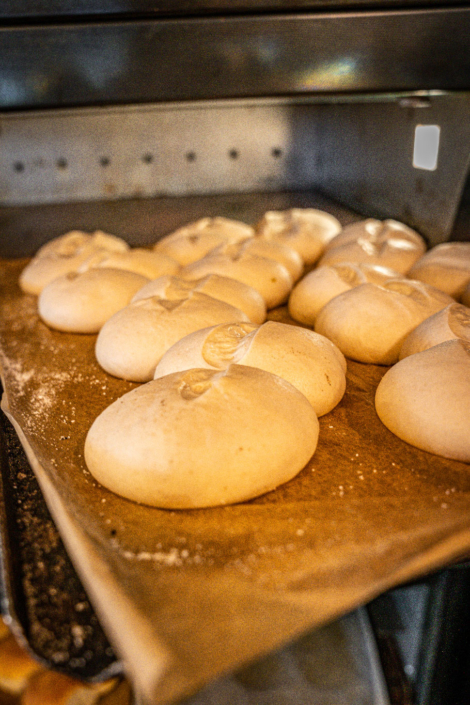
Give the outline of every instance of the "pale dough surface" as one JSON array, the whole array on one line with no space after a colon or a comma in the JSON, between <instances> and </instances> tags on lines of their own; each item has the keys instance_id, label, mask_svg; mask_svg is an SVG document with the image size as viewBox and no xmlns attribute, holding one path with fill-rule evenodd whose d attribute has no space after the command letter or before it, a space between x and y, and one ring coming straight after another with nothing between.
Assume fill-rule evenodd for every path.
<instances>
[{"instance_id":1,"label":"pale dough surface","mask_svg":"<svg viewBox=\"0 0 470 705\"><path fill-rule=\"evenodd\" d=\"M38 309L41 319L49 326L60 331L75 333L97 333L106 321L118 311L128 305L136 292L149 280L140 274L130 271L119 269L106 268L104 269L92 269L81 272L71 272L52 281L41 292L38 299Z\"/></svg>"},{"instance_id":2,"label":"pale dough surface","mask_svg":"<svg viewBox=\"0 0 470 705\"><path fill-rule=\"evenodd\" d=\"M133 297L133 301L154 296L164 299L174 300L186 298L192 291L197 291L227 303L243 311L252 322L260 324L266 320L266 305L262 296L256 289L235 279L214 274L210 274L200 279L190 281L174 276L163 276L148 283Z\"/></svg>"},{"instance_id":3,"label":"pale dough surface","mask_svg":"<svg viewBox=\"0 0 470 705\"><path fill-rule=\"evenodd\" d=\"M38 295L46 285L59 276L77 271L82 264L93 255L100 252L126 252L130 246L122 239L99 230L91 234L80 231L71 231L50 241L42 247L38 251L22 272L19 279L20 288L27 293Z\"/></svg>"},{"instance_id":4,"label":"pale dough surface","mask_svg":"<svg viewBox=\"0 0 470 705\"><path fill-rule=\"evenodd\" d=\"M155 371L155 378L194 367L222 370L233 363L259 368L283 378L303 393L313 406L318 417L332 410L340 402L346 387L346 361L339 349L325 337L303 328L269 320L262 327L244 323L221 325L193 333L172 346L162 358Z\"/></svg>"},{"instance_id":5,"label":"pale dough surface","mask_svg":"<svg viewBox=\"0 0 470 705\"><path fill-rule=\"evenodd\" d=\"M119 311L106 322L99 332L95 348L97 361L105 371L112 375L129 381L144 382L152 379L158 362L166 351L176 342L193 331L213 325L239 321L248 321L247 317L241 310L199 292L194 292L184 299L171 301L154 297L143 299L130 304Z\"/></svg>"},{"instance_id":6,"label":"pale dough surface","mask_svg":"<svg viewBox=\"0 0 470 705\"><path fill-rule=\"evenodd\" d=\"M389 430L403 440L423 450L452 459L470 463L470 343L460 340L450 340L401 360L388 371L378 385L375 401L378 416Z\"/></svg>"},{"instance_id":7,"label":"pale dough surface","mask_svg":"<svg viewBox=\"0 0 470 705\"><path fill-rule=\"evenodd\" d=\"M271 490L293 478L306 464L316 449L319 426L314 410L304 396L288 383L276 376L255 368L233 365L223 372L196 369L170 375L141 386L118 399L97 418L88 432L85 445L85 460L90 471L99 482L114 492L134 501L165 508L180 509L214 506L242 502Z\"/></svg>"},{"instance_id":8,"label":"pale dough surface","mask_svg":"<svg viewBox=\"0 0 470 705\"><path fill-rule=\"evenodd\" d=\"M406 336L424 320L441 309L453 302L452 298L440 291L417 281L402 279L392 279L379 286L368 283L351 289L334 298L321 309L315 321L315 330L333 341L346 357L365 363L389 365L397 362L400 349Z\"/></svg>"},{"instance_id":9,"label":"pale dough surface","mask_svg":"<svg viewBox=\"0 0 470 705\"><path fill-rule=\"evenodd\" d=\"M408 276L419 280L438 288L452 296L458 299L463 293L470 280L470 242L449 242L437 245L420 258L409 272Z\"/></svg>"},{"instance_id":10,"label":"pale dough surface","mask_svg":"<svg viewBox=\"0 0 470 705\"><path fill-rule=\"evenodd\" d=\"M309 208L296 208L284 211L267 211L255 227L257 236L270 241L280 242L296 250L302 258L305 264L310 265L316 262L322 253L327 243L341 231L341 223L333 216L325 211Z\"/></svg>"},{"instance_id":11,"label":"pale dough surface","mask_svg":"<svg viewBox=\"0 0 470 705\"><path fill-rule=\"evenodd\" d=\"M453 303L426 319L406 337L400 350L399 359L402 359L408 356L425 350L448 340L459 338L470 342L470 309L458 303Z\"/></svg>"}]
</instances>

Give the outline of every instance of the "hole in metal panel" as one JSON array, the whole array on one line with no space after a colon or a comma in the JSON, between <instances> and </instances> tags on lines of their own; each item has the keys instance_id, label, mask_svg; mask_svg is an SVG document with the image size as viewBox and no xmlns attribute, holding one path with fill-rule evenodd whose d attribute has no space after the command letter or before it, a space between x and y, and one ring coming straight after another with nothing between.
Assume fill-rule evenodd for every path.
<instances>
[{"instance_id":1,"label":"hole in metal panel","mask_svg":"<svg viewBox=\"0 0 470 705\"><path fill-rule=\"evenodd\" d=\"M415 135L413 153L413 167L419 169L433 171L437 169L440 135L440 125L422 125L418 124L415 129Z\"/></svg>"},{"instance_id":2,"label":"hole in metal panel","mask_svg":"<svg viewBox=\"0 0 470 705\"><path fill-rule=\"evenodd\" d=\"M66 169L68 165L68 164L67 160L63 157L61 157L57 159L56 164L59 169Z\"/></svg>"},{"instance_id":3,"label":"hole in metal panel","mask_svg":"<svg viewBox=\"0 0 470 705\"><path fill-rule=\"evenodd\" d=\"M273 158L280 158L282 155L282 149L277 147L276 147L271 150L271 154Z\"/></svg>"},{"instance_id":4,"label":"hole in metal panel","mask_svg":"<svg viewBox=\"0 0 470 705\"><path fill-rule=\"evenodd\" d=\"M189 162L194 162L196 159L196 153L192 151L186 153L186 160Z\"/></svg>"},{"instance_id":5,"label":"hole in metal panel","mask_svg":"<svg viewBox=\"0 0 470 705\"><path fill-rule=\"evenodd\" d=\"M147 164L151 164L152 163L154 159L153 154L149 153L145 153L142 157L142 161Z\"/></svg>"},{"instance_id":6,"label":"hole in metal panel","mask_svg":"<svg viewBox=\"0 0 470 705\"><path fill-rule=\"evenodd\" d=\"M100 161L100 164L102 167L106 167L110 165L110 158L106 156L102 156L99 161Z\"/></svg>"},{"instance_id":7,"label":"hole in metal panel","mask_svg":"<svg viewBox=\"0 0 470 705\"><path fill-rule=\"evenodd\" d=\"M236 149L231 149L229 152L229 157L234 160L238 158L239 154L238 150Z\"/></svg>"},{"instance_id":8,"label":"hole in metal panel","mask_svg":"<svg viewBox=\"0 0 470 705\"><path fill-rule=\"evenodd\" d=\"M14 163L13 167L15 171L19 173L24 171L25 167L24 163L20 161L18 161Z\"/></svg>"}]
</instances>

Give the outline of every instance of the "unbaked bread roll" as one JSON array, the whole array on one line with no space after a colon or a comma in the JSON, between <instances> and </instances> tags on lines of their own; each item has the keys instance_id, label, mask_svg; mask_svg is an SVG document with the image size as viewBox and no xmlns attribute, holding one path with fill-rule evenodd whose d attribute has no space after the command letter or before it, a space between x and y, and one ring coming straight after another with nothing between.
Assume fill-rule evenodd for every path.
<instances>
[{"instance_id":1,"label":"unbaked bread roll","mask_svg":"<svg viewBox=\"0 0 470 705\"><path fill-rule=\"evenodd\" d=\"M182 300L166 300L155 297L139 300L120 310L105 323L98 334L95 350L97 361L105 371L116 377L137 382L145 382L152 379L157 364L165 352L176 342L193 331L221 323L248 321L247 316L237 308L199 292L194 292Z\"/></svg>"},{"instance_id":2,"label":"unbaked bread roll","mask_svg":"<svg viewBox=\"0 0 470 705\"><path fill-rule=\"evenodd\" d=\"M206 217L180 228L159 240L154 246L155 251L165 254L177 261L180 265L184 266L200 259L213 249L219 245L239 242L254 235L254 230L251 226L239 221L222 217Z\"/></svg>"},{"instance_id":3,"label":"unbaked bread roll","mask_svg":"<svg viewBox=\"0 0 470 705\"><path fill-rule=\"evenodd\" d=\"M65 332L90 334L97 333L105 322L118 311L128 305L136 292L149 280L145 277L134 272L120 269L103 268L87 270L83 272L71 272L52 281L41 292L38 299L38 309L40 317L49 327Z\"/></svg>"},{"instance_id":4,"label":"unbaked bread roll","mask_svg":"<svg viewBox=\"0 0 470 705\"><path fill-rule=\"evenodd\" d=\"M131 500L163 508L182 509L216 506L245 501L272 490L294 477L307 463L316 449L319 429L318 420L312 406L302 394L286 381L265 371L245 366L232 365L223 371L196 369L170 375L141 386L123 396L102 412L90 428L85 442L85 460L92 475L108 489Z\"/></svg>"},{"instance_id":5,"label":"unbaked bread roll","mask_svg":"<svg viewBox=\"0 0 470 705\"><path fill-rule=\"evenodd\" d=\"M41 665L28 654L18 643L13 635L9 635L0 642L0 689L12 694L18 695L22 692L31 676L41 668Z\"/></svg>"},{"instance_id":6,"label":"unbaked bread roll","mask_svg":"<svg viewBox=\"0 0 470 705\"><path fill-rule=\"evenodd\" d=\"M399 359L421 352L429 348L451 339L461 339L470 342L470 309L458 303L453 303L426 319L406 337L400 350Z\"/></svg>"},{"instance_id":7,"label":"unbaked bread roll","mask_svg":"<svg viewBox=\"0 0 470 705\"><path fill-rule=\"evenodd\" d=\"M59 276L76 271L92 255L98 252L126 252L129 248L128 244L120 238L98 231L92 234L76 231L72 231L52 240L39 249L35 256L29 263L22 272L19 279L19 284L24 292L38 295L48 283Z\"/></svg>"},{"instance_id":8,"label":"unbaked bread roll","mask_svg":"<svg viewBox=\"0 0 470 705\"><path fill-rule=\"evenodd\" d=\"M272 259L258 256L245 250L243 242L235 245L221 245L210 252L204 258L185 267L180 272L180 276L190 280L198 279L211 274L217 274L238 280L256 289L262 296L268 309L276 307L286 300L293 286L293 280L288 270L280 263Z\"/></svg>"},{"instance_id":9,"label":"unbaked bread roll","mask_svg":"<svg viewBox=\"0 0 470 705\"><path fill-rule=\"evenodd\" d=\"M296 250L302 258L305 264L310 265L317 261L324 249L327 243L341 231L341 224L335 217L328 213L320 210L309 208L296 208L284 211L267 211L256 227L256 235L264 239L282 243Z\"/></svg>"},{"instance_id":10,"label":"unbaked bread roll","mask_svg":"<svg viewBox=\"0 0 470 705\"><path fill-rule=\"evenodd\" d=\"M364 283L380 284L390 279L400 277L399 273L389 268L363 263L341 263L341 264L320 266L310 272L295 286L290 295L288 305L289 312L293 319L306 325L313 326L317 315L323 306L336 296L354 287Z\"/></svg>"},{"instance_id":11,"label":"unbaked bread roll","mask_svg":"<svg viewBox=\"0 0 470 705\"><path fill-rule=\"evenodd\" d=\"M384 222L372 219L368 219L348 226L335 238L330 243L319 262L319 266L336 264L343 262L364 262L388 267L405 275L417 260L422 256L426 248L425 242L420 235L403 224L390 220Z\"/></svg>"},{"instance_id":12,"label":"unbaked bread roll","mask_svg":"<svg viewBox=\"0 0 470 705\"><path fill-rule=\"evenodd\" d=\"M461 299L462 304L470 308L470 281L466 286L462 294Z\"/></svg>"},{"instance_id":13,"label":"unbaked bread roll","mask_svg":"<svg viewBox=\"0 0 470 705\"><path fill-rule=\"evenodd\" d=\"M134 272L142 275L151 280L167 274L172 275L179 273L180 265L176 261L167 255L144 248L132 248L125 252L116 252L112 253L104 252L99 252L93 255L80 267L80 271L89 268L107 268L120 269Z\"/></svg>"},{"instance_id":14,"label":"unbaked bread roll","mask_svg":"<svg viewBox=\"0 0 470 705\"><path fill-rule=\"evenodd\" d=\"M293 281L297 281L302 274L304 267L304 263L302 258L294 248L279 242L271 241L258 237L253 237L244 241L241 249L246 252L270 259L272 259L284 265L289 272Z\"/></svg>"},{"instance_id":15,"label":"unbaked bread roll","mask_svg":"<svg viewBox=\"0 0 470 705\"><path fill-rule=\"evenodd\" d=\"M321 309L315 321L315 330L333 341L346 357L365 363L389 365L397 362L400 349L406 336L424 320L451 303L452 298L440 291L420 282L403 279L393 279L380 286L368 283L351 289L334 298Z\"/></svg>"},{"instance_id":16,"label":"unbaked bread roll","mask_svg":"<svg viewBox=\"0 0 470 705\"><path fill-rule=\"evenodd\" d=\"M470 280L470 242L450 242L437 245L420 258L409 272L408 276L431 285L458 299L463 293Z\"/></svg>"},{"instance_id":17,"label":"unbaked bread roll","mask_svg":"<svg viewBox=\"0 0 470 705\"><path fill-rule=\"evenodd\" d=\"M215 274L211 274L199 279L190 281L174 276L164 276L148 283L133 297L133 301L154 296L159 298L172 300L185 298L193 291L197 291L229 304L243 311L248 317L250 321L260 324L266 320L266 305L262 296L256 289L237 280Z\"/></svg>"},{"instance_id":18,"label":"unbaked bread roll","mask_svg":"<svg viewBox=\"0 0 470 705\"><path fill-rule=\"evenodd\" d=\"M423 450L448 458L470 463L470 343L459 339L453 339L405 358L391 368L383 377L377 389L375 403L378 416L387 428L404 441Z\"/></svg>"},{"instance_id":19,"label":"unbaked bread roll","mask_svg":"<svg viewBox=\"0 0 470 705\"><path fill-rule=\"evenodd\" d=\"M427 250L426 243L422 236L414 230L402 223L392 219L388 219L383 221L372 218L368 218L345 226L341 232L326 244L325 251L354 242L362 238L378 245L391 239L396 240L405 240L413 243L422 254Z\"/></svg>"},{"instance_id":20,"label":"unbaked bread roll","mask_svg":"<svg viewBox=\"0 0 470 705\"><path fill-rule=\"evenodd\" d=\"M258 368L279 376L289 382L307 397L319 417L332 410L340 402L346 387L346 361L339 349L326 338L307 329L278 322L269 321L261 326L245 323L225 324L195 332L179 341L167 351L157 366L154 375L155 379L191 368L225 369L228 365L234 363Z\"/></svg>"}]
</instances>

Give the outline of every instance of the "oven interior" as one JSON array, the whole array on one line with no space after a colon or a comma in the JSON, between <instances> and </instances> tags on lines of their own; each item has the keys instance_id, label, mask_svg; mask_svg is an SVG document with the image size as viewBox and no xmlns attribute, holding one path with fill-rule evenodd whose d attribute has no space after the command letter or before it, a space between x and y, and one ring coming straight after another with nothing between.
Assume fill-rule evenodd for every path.
<instances>
[{"instance_id":1,"label":"oven interior","mask_svg":"<svg viewBox=\"0 0 470 705\"><path fill-rule=\"evenodd\" d=\"M470 239L470 86L468 64L469 11L458 4L446 10L432 3L322 4L239 2L230 7L221 3L135 3L133 10L102 2L99 13L84 3L80 13L66 2L59 8L31 2L28 12L13 2L4 11L1 81L0 253L3 258L29 257L46 241L71 229L91 230L100 227L139 245L150 244L180 225L206 215L223 215L254 223L266 210L313 206L332 211L346 223L362 217L395 218L419 230L431 245L450 240ZM2 609L14 617L18 633L46 664L90 681L119 671L119 665L61 544L15 435L4 419L2 447L4 513ZM463 562L377 597L357 619L373 625L374 637L366 636L379 650L380 660L370 662L388 685L367 702L463 705L470 700L470 652L468 647L470 566ZM75 652L66 638L76 602L84 605L80 618L87 627L87 641ZM53 598L42 599L58 570L65 579ZM314 646L320 651L332 647L327 636ZM55 656L62 648L71 652L63 664Z\"/></svg>"}]
</instances>

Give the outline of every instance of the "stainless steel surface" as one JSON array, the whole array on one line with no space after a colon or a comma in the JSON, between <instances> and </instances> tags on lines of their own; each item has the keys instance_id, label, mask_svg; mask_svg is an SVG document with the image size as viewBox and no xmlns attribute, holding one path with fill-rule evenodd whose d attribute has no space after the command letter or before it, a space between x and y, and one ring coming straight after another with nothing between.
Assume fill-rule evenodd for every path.
<instances>
[{"instance_id":1,"label":"stainless steel surface","mask_svg":"<svg viewBox=\"0 0 470 705\"><path fill-rule=\"evenodd\" d=\"M143 20L72 23L2 27L0 35L0 107L10 109L210 99L338 92L391 91L434 89L458 90L470 88L470 7L328 13L312 13Z\"/></svg>"},{"instance_id":2,"label":"stainless steel surface","mask_svg":"<svg viewBox=\"0 0 470 705\"><path fill-rule=\"evenodd\" d=\"M225 14L261 11L305 11L309 9L341 9L358 7L362 8L370 6L377 10L377 0L30 0L26 3L22 0L3 0L0 6L0 17L12 19L97 16L136 16L140 14L160 16L170 15L195 15L221 13ZM384 8L397 6L404 7L436 6L441 4L441 0L384 0L379 4ZM465 4L462 0L455 0L453 6Z\"/></svg>"},{"instance_id":3,"label":"stainless steel surface","mask_svg":"<svg viewBox=\"0 0 470 705\"><path fill-rule=\"evenodd\" d=\"M10 206L90 200L312 190L319 189L365 216L396 218L418 229L433 245L449 238L468 170L470 155L470 93L423 93L374 95L357 98L335 94L326 102L286 99L222 101L11 113L2 117L2 150L0 154L0 204ZM433 171L413 167L413 146L416 126L423 124L440 128L437 168Z\"/></svg>"},{"instance_id":4,"label":"stainless steel surface","mask_svg":"<svg viewBox=\"0 0 470 705\"><path fill-rule=\"evenodd\" d=\"M321 146L322 165L317 163L319 187L336 199L364 214L377 217L391 217L404 222L420 231L432 245L449 239L470 165L470 93L434 96L426 102L422 101L401 100L393 104L351 105L331 106L326 110L323 121L318 120L316 136ZM437 167L434 171L413 167L413 147L416 125L433 125L441 127Z\"/></svg>"}]
</instances>

